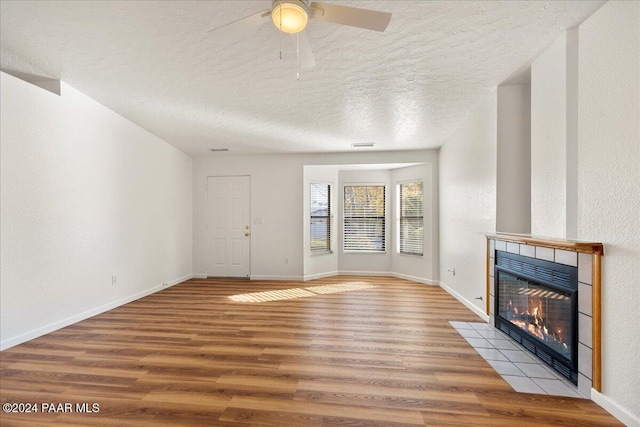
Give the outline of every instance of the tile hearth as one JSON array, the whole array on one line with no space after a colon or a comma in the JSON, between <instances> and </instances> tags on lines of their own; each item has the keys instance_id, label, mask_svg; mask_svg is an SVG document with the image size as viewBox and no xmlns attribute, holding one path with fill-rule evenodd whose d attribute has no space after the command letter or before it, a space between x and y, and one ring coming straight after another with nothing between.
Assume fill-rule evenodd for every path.
<instances>
[{"instance_id":1,"label":"tile hearth","mask_svg":"<svg viewBox=\"0 0 640 427\"><path fill-rule=\"evenodd\" d=\"M449 322L516 392L551 395L589 399L590 397L583 394L572 384L530 353L523 347L513 341L506 335L494 327L486 323L463 322L451 321Z\"/></svg>"}]
</instances>

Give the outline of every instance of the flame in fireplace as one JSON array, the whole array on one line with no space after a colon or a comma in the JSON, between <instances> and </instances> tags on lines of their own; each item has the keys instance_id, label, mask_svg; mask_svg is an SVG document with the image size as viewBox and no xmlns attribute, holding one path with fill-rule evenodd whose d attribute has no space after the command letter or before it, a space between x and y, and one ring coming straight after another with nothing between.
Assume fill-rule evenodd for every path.
<instances>
[{"instance_id":1,"label":"flame in fireplace","mask_svg":"<svg viewBox=\"0 0 640 427\"><path fill-rule=\"evenodd\" d=\"M510 322L551 346L557 348L559 345L564 351L568 351L568 346L563 335L563 331L559 328L553 330L551 326L547 324L547 320L542 316L545 312L543 304L543 298L531 298L531 294L529 300L529 305L526 310L520 311L516 305L515 307L510 299L508 303L508 309L512 312ZM565 296L559 295L560 298L566 298ZM546 296L544 291L542 297Z\"/></svg>"}]
</instances>

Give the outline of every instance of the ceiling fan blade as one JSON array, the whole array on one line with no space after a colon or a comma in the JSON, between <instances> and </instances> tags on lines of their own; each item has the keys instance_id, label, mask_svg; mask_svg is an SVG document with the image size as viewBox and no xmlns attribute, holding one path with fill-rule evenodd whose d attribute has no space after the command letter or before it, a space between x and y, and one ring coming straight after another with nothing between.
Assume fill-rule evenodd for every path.
<instances>
[{"instance_id":1,"label":"ceiling fan blade","mask_svg":"<svg viewBox=\"0 0 640 427\"><path fill-rule=\"evenodd\" d=\"M309 68L315 66L316 64L309 41L305 30L300 32L292 35L292 40L294 44L294 47L297 47L298 51L299 68Z\"/></svg>"},{"instance_id":2,"label":"ceiling fan blade","mask_svg":"<svg viewBox=\"0 0 640 427\"><path fill-rule=\"evenodd\" d=\"M208 31L208 33L218 32L223 33L226 37L239 38L248 34L264 22L264 18L269 17L272 12L268 9L245 17Z\"/></svg>"},{"instance_id":3,"label":"ceiling fan blade","mask_svg":"<svg viewBox=\"0 0 640 427\"><path fill-rule=\"evenodd\" d=\"M365 29L379 31L385 31L391 18L391 13L335 5L318 2L314 2L310 4L311 18L323 21L362 28Z\"/></svg>"}]
</instances>

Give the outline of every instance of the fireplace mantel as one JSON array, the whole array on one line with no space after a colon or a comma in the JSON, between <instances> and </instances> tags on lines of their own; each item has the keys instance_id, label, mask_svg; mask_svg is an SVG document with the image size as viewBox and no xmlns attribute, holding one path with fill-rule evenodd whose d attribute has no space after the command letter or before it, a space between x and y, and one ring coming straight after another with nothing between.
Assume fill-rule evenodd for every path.
<instances>
[{"instance_id":1,"label":"fireplace mantel","mask_svg":"<svg viewBox=\"0 0 640 427\"><path fill-rule=\"evenodd\" d=\"M485 234L488 239L519 243L536 246L573 251L583 253L604 255L604 247L602 243L594 242L589 242L567 239L560 239L522 234L496 233Z\"/></svg>"},{"instance_id":2,"label":"fireplace mantel","mask_svg":"<svg viewBox=\"0 0 640 427\"><path fill-rule=\"evenodd\" d=\"M490 324L494 324L493 306L494 302L494 273L496 250L500 250L530 257L578 267L579 281L579 332L579 349L581 353L578 361L579 369L578 388L585 394L589 395L592 388L601 393L602 387L601 323L601 286L602 258L604 254L604 245L600 243L517 234L499 233L485 233L487 240L486 271L486 312L490 319Z\"/></svg>"}]
</instances>

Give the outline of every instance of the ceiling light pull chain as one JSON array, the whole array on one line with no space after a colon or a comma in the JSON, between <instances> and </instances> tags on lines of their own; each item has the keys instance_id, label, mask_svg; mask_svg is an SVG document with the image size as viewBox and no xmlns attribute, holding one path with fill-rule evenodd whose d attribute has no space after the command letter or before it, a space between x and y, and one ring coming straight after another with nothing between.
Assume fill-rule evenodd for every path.
<instances>
[{"instance_id":1,"label":"ceiling light pull chain","mask_svg":"<svg viewBox=\"0 0 640 427\"><path fill-rule=\"evenodd\" d=\"M296 80L299 80L300 60L300 54L299 49L300 45L299 34L301 33L296 33L296 56L297 60L296 69Z\"/></svg>"},{"instance_id":2,"label":"ceiling light pull chain","mask_svg":"<svg viewBox=\"0 0 640 427\"><path fill-rule=\"evenodd\" d=\"M279 59L282 60L282 40L283 34L281 30L280 33L280 44ZM279 30L283 29L282 28L282 12L280 12L279 17L280 24L279 25Z\"/></svg>"}]
</instances>

